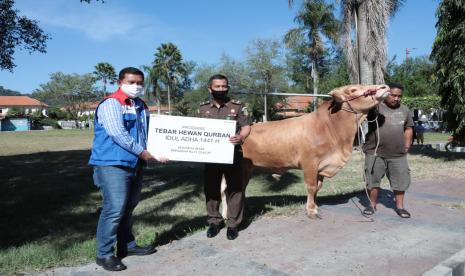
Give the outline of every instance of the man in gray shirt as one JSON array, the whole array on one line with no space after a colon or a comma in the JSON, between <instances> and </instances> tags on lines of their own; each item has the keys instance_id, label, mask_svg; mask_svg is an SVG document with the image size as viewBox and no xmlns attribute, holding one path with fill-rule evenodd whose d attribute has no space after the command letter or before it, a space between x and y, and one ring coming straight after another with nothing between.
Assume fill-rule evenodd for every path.
<instances>
[{"instance_id":1,"label":"man in gray shirt","mask_svg":"<svg viewBox=\"0 0 465 276\"><path fill-rule=\"evenodd\" d=\"M369 215L373 215L376 210L377 199L380 188L381 180L386 174L395 196L396 212L401 218L409 218L410 214L404 207L404 195L409 186L411 181L410 172L407 161L407 154L412 143L413 129L414 124L411 111L404 105L400 103L403 95L403 87L398 84L390 84L390 94L377 108L370 111L368 115L369 129L363 146L363 150L366 154L365 163L365 176L371 204L364 210L364 214Z\"/></svg>"}]
</instances>

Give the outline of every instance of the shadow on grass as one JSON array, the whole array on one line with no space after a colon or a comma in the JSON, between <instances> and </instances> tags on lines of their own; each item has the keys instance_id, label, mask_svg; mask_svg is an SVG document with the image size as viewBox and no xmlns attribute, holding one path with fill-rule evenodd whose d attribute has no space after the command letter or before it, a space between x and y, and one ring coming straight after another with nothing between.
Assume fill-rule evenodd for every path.
<instances>
[{"instance_id":1,"label":"shadow on grass","mask_svg":"<svg viewBox=\"0 0 465 276\"><path fill-rule=\"evenodd\" d=\"M74 246L76 243L93 239L98 218L97 210L101 204L100 195L92 180L92 168L87 165L89 150L78 150L76 151L47 152L24 155L8 156L0 156L1 193L0 198L0 236L0 248L16 247L35 242L49 242L60 251ZM169 229L158 234L156 244L161 245L180 239L196 230L206 227L206 215L197 216L161 215L164 210L176 207L181 202L196 201L202 209L202 214L206 214L203 193L203 164L195 163L171 163L164 165L153 165L145 170L144 187L140 201L155 200L160 193L170 194L160 202L138 213L134 219L136 223L141 222L156 227L160 221L169 225ZM302 204L302 210L307 196L284 195L248 196L244 227L248 226L256 217L272 210L274 206L284 206L294 204ZM273 192L281 191L300 180L296 175L285 173L279 181L273 180L269 171L257 170L253 176L266 179L265 185ZM318 199L319 204L332 204L341 197L323 197Z\"/></svg>"},{"instance_id":2,"label":"shadow on grass","mask_svg":"<svg viewBox=\"0 0 465 276\"><path fill-rule=\"evenodd\" d=\"M71 248L75 243L93 239L98 218L98 211L101 205L101 198L97 188L93 185L92 174L92 168L87 165L90 150L78 150L77 151L45 152L25 155L7 156L0 156L0 188L2 192L0 196L0 237L0 248L18 247L29 243L50 241L51 245L59 249ZM144 190L141 196L141 201L152 198L161 191L179 190L187 192L178 192L171 198L157 205L156 209L171 208L181 201L203 194L202 176L203 164L174 164L153 166L145 171L144 182ZM162 234L160 238L164 241L181 237L180 232L190 229L202 227L204 223L204 218L165 217L156 218L151 214L136 216L135 221L140 219L150 224L156 224L161 220L168 223L173 223L171 230Z\"/></svg>"},{"instance_id":3,"label":"shadow on grass","mask_svg":"<svg viewBox=\"0 0 465 276\"><path fill-rule=\"evenodd\" d=\"M273 192L278 192L286 190L290 186L294 184L303 181L299 177L292 173L287 171L280 175L279 179L276 179L272 176L273 172L263 168L254 168L253 174L253 178L258 179L264 182L266 186L266 191Z\"/></svg>"},{"instance_id":4,"label":"shadow on grass","mask_svg":"<svg viewBox=\"0 0 465 276\"><path fill-rule=\"evenodd\" d=\"M442 159L445 161L452 161L456 160L465 159L465 153L461 152L450 152L437 150L432 148L431 145L413 145L409 153L413 155L421 155L436 159Z\"/></svg>"},{"instance_id":5,"label":"shadow on grass","mask_svg":"<svg viewBox=\"0 0 465 276\"><path fill-rule=\"evenodd\" d=\"M0 237L0 247L20 246L26 243L33 242L47 236L52 236L59 232L70 234L70 239L79 240L85 240L92 234L96 218L95 213L77 213L69 211L78 206L85 205L89 198L89 194L95 191L92 184L91 173L91 168L86 165L89 155L89 150L76 150L78 151L48 152L11 156L0 156L1 193L0 198Z\"/></svg>"}]
</instances>

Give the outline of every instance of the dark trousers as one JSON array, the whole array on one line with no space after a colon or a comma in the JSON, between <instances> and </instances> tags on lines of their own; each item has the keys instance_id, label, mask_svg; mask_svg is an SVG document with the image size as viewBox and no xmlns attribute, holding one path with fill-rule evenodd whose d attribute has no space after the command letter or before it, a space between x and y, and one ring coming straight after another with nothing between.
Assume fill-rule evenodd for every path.
<instances>
[{"instance_id":1,"label":"dark trousers","mask_svg":"<svg viewBox=\"0 0 465 276\"><path fill-rule=\"evenodd\" d=\"M227 186L225 193L228 207L227 214L228 219L227 223L228 227L238 227L242 221L245 201L244 180L242 166L242 152L235 150L234 164L205 164L204 177L204 190L206 199L207 219L207 223L219 225L223 219L219 211L219 207L221 202L221 183L222 177L224 174L226 180Z\"/></svg>"}]
</instances>

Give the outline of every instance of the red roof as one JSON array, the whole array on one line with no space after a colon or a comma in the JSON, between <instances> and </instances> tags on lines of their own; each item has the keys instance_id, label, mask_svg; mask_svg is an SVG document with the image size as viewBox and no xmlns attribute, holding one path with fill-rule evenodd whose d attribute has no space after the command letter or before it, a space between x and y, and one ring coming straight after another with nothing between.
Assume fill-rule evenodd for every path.
<instances>
[{"instance_id":1,"label":"red roof","mask_svg":"<svg viewBox=\"0 0 465 276\"><path fill-rule=\"evenodd\" d=\"M84 107L88 109L96 109L98 105L100 102L101 101L97 101L95 102L88 102L83 104Z\"/></svg>"},{"instance_id":2,"label":"red roof","mask_svg":"<svg viewBox=\"0 0 465 276\"><path fill-rule=\"evenodd\" d=\"M152 106L148 106L150 114L151 113L156 113L158 110L158 106L154 105ZM161 105L160 108L160 112L163 113L168 112L169 109L168 106ZM172 106L171 108L172 112L174 110L174 106Z\"/></svg>"},{"instance_id":3,"label":"red roof","mask_svg":"<svg viewBox=\"0 0 465 276\"><path fill-rule=\"evenodd\" d=\"M278 103L277 102L276 107L280 109L293 110L304 110L308 108L309 104L313 101L313 97L307 96L288 96L285 103Z\"/></svg>"},{"instance_id":4,"label":"red roof","mask_svg":"<svg viewBox=\"0 0 465 276\"><path fill-rule=\"evenodd\" d=\"M285 102L279 102L275 104L275 105L278 110L277 114L282 116L285 117L293 117L300 116L306 114L305 110L309 107L309 104L314 101L313 100L314 97L308 96L287 96Z\"/></svg>"},{"instance_id":5,"label":"red roof","mask_svg":"<svg viewBox=\"0 0 465 276\"><path fill-rule=\"evenodd\" d=\"M35 99L31 98L27 96L0 96L0 106L12 106L10 107L19 106L32 106L43 107L47 107L47 105Z\"/></svg>"}]
</instances>

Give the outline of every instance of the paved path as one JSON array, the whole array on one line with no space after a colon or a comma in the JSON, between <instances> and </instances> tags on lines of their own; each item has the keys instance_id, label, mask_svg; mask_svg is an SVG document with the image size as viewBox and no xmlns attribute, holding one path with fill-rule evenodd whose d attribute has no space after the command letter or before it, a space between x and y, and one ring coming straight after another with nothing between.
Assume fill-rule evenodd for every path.
<instances>
[{"instance_id":1,"label":"paved path","mask_svg":"<svg viewBox=\"0 0 465 276\"><path fill-rule=\"evenodd\" d=\"M362 193L342 199L327 199L319 203L323 219L319 220L311 220L306 218L303 211L297 215L290 217L265 217L253 222L241 232L239 238L234 241L226 240L224 228L216 238L207 239L203 231L161 247L158 252L150 256L125 258L123 261L129 268L117 275L307 275L420 275L465 247L465 174L463 179L438 179L413 184L406 198L406 205L412 214L412 219L400 219L392 209L392 193L385 191L382 195L378 209L372 221L362 216L358 207L365 197ZM97 275L110 274L94 264L89 264L81 267L67 268L59 268L47 271L46 275Z\"/></svg>"}]
</instances>

